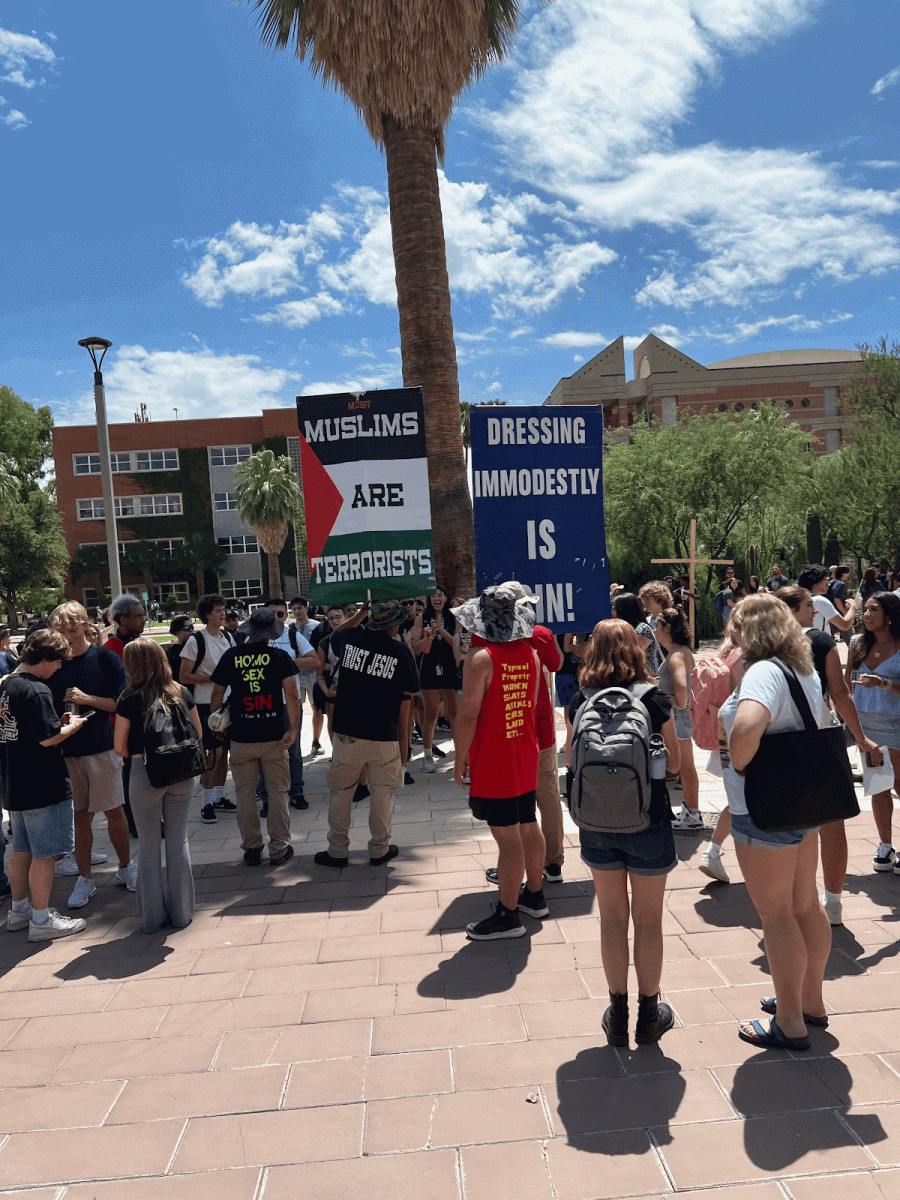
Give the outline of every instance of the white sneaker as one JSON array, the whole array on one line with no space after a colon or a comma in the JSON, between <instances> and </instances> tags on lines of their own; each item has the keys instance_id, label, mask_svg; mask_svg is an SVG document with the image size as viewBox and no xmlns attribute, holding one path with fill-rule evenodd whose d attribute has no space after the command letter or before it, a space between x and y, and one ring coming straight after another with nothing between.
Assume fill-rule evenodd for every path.
<instances>
[{"instance_id":1,"label":"white sneaker","mask_svg":"<svg viewBox=\"0 0 900 1200\"><path fill-rule=\"evenodd\" d=\"M436 768L433 759L429 758L424 759L422 769L424 773L436 773Z\"/></svg>"},{"instance_id":2,"label":"white sneaker","mask_svg":"<svg viewBox=\"0 0 900 1200\"><path fill-rule=\"evenodd\" d=\"M840 926L843 924L842 919L842 904L840 900L834 901L830 901L824 893L821 897L821 903L829 920L830 926Z\"/></svg>"},{"instance_id":3,"label":"white sneaker","mask_svg":"<svg viewBox=\"0 0 900 1200\"><path fill-rule=\"evenodd\" d=\"M27 927L30 923L32 912L31 905L25 913L20 914L16 913L10 908L7 914L7 930L12 932L21 930Z\"/></svg>"},{"instance_id":4,"label":"white sneaker","mask_svg":"<svg viewBox=\"0 0 900 1200\"><path fill-rule=\"evenodd\" d=\"M137 867L133 858L125 867L120 867L117 871L115 877L115 881L119 886L123 886L130 892L136 892Z\"/></svg>"},{"instance_id":5,"label":"white sneaker","mask_svg":"<svg viewBox=\"0 0 900 1200\"><path fill-rule=\"evenodd\" d=\"M730 883L730 879L722 864L720 854L707 850L702 854L699 866L700 872L709 877L724 883Z\"/></svg>"},{"instance_id":6,"label":"white sneaker","mask_svg":"<svg viewBox=\"0 0 900 1200\"><path fill-rule=\"evenodd\" d=\"M38 925L30 920L28 938L29 942L37 942L56 939L83 931L87 927L84 918L73 918L59 914L56 910L51 908L49 912L49 920L42 925Z\"/></svg>"},{"instance_id":7,"label":"white sneaker","mask_svg":"<svg viewBox=\"0 0 900 1200\"><path fill-rule=\"evenodd\" d=\"M704 828L704 823L699 811L686 808L683 808L681 813L672 822L672 830L681 832L688 831L697 831Z\"/></svg>"},{"instance_id":8,"label":"white sneaker","mask_svg":"<svg viewBox=\"0 0 900 1200\"><path fill-rule=\"evenodd\" d=\"M55 865L55 874L62 876L77 876L79 872L74 854L70 852L62 857ZM92 852L91 857L91 865L100 865L108 861L108 854L100 852Z\"/></svg>"},{"instance_id":9,"label":"white sneaker","mask_svg":"<svg viewBox=\"0 0 900 1200\"><path fill-rule=\"evenodd\" d=\"M77 908L84 907L96 893L96 888L92 879L79 876L67 903L69 908Z\"/></svg>"}]
</instances>

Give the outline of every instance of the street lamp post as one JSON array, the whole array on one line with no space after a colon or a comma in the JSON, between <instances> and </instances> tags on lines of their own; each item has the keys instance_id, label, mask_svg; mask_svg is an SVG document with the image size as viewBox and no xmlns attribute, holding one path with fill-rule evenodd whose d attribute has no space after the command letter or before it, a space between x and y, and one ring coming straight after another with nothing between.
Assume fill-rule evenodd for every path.
<instances>
[{"instance_id":1,"label":"street lamp post","mask_svg":"<svg viewBox=\"0 0 900 1200\"><path fill-rule=\"evenodd\" d=\"M101 369L103 359L112 342L95 336L79 340L78 344L89 351L94 367L94 391L105 520L111 596L121 595L122 588L113 493L109 439L103 379Z\"/></svg>"}]
</instances>

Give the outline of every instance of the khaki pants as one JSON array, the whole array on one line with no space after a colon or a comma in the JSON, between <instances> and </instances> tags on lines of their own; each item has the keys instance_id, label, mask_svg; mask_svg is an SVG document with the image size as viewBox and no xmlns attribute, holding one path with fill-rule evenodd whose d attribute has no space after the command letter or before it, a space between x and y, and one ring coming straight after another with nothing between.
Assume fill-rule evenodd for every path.
<instances>
[{"instance_id":1,"label":"khaki pants","mask_svg":"<svg viewBox=\"0 0 900 1200\"><path fill-rule=\"evenodd\" d=\"M563 822L559 788L558 763L558 753L555 745L540 751L539 758L536 797L537 807L540 814L540 822L546 845L545 865L555 864L561 867L564 861L564 845Z\"/></svg>"},{"instance_id":2,"label":"khaki pants","mask_svg":"<svg viewBox=\"0 0 900 1200\"><path fill-rule=\"evenodd\" d=\"M401 785L403 776L398 741L386 742L352 738L335 733L332 746L332 762L326 779L330 793L328 849L332 857L345 858L348 853L353 794L365 771L369 792L369 827L371 836L368 846L370 858L377 858L387 853L390 842L394 791Z\"/></svg>"},{"instance_id":3,"label":"khaki pants","mask_svg":"<svg viewBox=\"0 0 900 1200\"><path fill-rule=\"evenodd\" d=\"M261 769L268 794L268 810L267 825L270 857L281 858L290 844L290 824L288 804L288 794L290 782L287 751L283 749L280 740L269 742L245 743L231 741L230 746L230 765L235 786L237 809L236 816L243 850L261 848L263 843L256 797L256 784Z\"/></svg>"}]
</instances>

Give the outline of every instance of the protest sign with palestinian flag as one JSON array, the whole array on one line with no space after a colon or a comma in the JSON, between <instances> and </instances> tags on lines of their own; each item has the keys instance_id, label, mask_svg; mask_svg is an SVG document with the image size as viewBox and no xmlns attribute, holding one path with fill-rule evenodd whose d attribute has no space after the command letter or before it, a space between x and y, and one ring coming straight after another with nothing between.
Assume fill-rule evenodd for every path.
<instances>
[{"instance_id":1,"label":"protest sign with palestinian flag","mask_svg":"<svg viewBox=\"0 0 900 1200\"><path fill-rule=\"evenodd\" d=\"M318 604L358 600L370 591L374 600L432 592L435 587L423 399L421 387L297 398L302 475L310 566L310 602Z\"/></svg>"}]
</instances>

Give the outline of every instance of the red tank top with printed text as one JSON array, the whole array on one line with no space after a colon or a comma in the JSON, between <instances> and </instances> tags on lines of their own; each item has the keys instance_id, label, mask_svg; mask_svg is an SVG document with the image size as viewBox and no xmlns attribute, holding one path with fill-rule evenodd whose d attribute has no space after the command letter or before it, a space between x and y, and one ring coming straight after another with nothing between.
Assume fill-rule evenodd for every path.
<instances>
[{"instance_id":1,"label":"red tank top with printed text","mask_svg":"<svg viewBox=\"0 0 900 1200\"><path fill-rule=\"evenodd\" d=\"M523 640L509 643L481 643L480 647L491 656L493 670L492 679L482 702L470 751L470 795L486 799L514 797L536 790L539 751L535 723L535 694L538 666L530 641Z\"/></svg>"}]
</instances>

